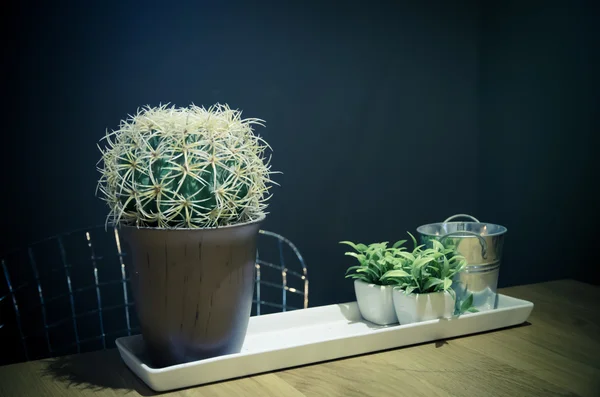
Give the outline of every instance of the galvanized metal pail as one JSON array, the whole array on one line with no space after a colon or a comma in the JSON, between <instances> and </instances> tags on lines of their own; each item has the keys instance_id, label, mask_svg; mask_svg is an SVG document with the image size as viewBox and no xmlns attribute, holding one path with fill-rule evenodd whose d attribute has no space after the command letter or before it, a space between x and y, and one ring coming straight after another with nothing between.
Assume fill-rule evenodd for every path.
<instances>
[{"instance_id":1,"label":"galvanized metal pail","mask_svg":"<svg viewBox=\"0 0 600 397\"><path fill-rule=\"evenodd\" d=\"M453 247L467 259L467 267L453 279L453 288L456 292L457 300L461 302L473 293L473 306L481 311L497 308L497 286L500 268L504 238L507 229L499 225L479 222L475 217L465 214L458 214L448 218L444 222L423 225L417 228L421 243L431 248L431 240L436 239L448 247ZM449 222L457 218L468 218L472 221L465 222L459 221Z\"/></svg>"}]
</instances>

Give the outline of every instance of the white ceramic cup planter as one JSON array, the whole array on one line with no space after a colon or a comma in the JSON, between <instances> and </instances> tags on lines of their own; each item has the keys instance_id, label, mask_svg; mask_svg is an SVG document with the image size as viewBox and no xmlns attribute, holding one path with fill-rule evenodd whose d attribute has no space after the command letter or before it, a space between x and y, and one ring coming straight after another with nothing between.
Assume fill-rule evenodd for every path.
<instances>
[{"instance_id":1,"label":"white ceramic cup planter","mask_svg":"<svg viewBox=\"0 0 600 397\"><path fill-rule=\"evenodd\" d=\"M383 286L374 284L370 284L358 279L354 281L355 292L360 313L362 317L366 320L379 325L388 325L398 323L392 295L393 291L393 286Z\"/></svg>"},{"instance_id":2,"label":"white ceramic cup planter","mask_svg":"<svg viewBox=\"0 0 600 397\"><path fill-rule=\"evenodd\" d=\"M418 294L412 293L407 295L404 290L394 289L392 293L394 306L397 317L401 325L442 318L451 318L454 312L455 302L454 298L447 292L438 292L422 294Z\"/></svg>"}]
</instances>

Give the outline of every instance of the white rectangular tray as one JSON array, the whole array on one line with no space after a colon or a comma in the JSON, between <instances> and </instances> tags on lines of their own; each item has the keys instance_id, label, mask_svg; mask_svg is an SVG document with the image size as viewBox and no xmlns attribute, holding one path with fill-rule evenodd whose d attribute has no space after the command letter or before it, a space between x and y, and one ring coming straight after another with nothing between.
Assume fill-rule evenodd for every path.
<instances>
[{"instance_id":1,"label":"white rectangular tray","mask_svg":"<svg viewBox=\"0 0 600 397\"><path fill-rule=\"evenodd\" d=\"M533 303L499 294L497 309L467 314L452 319L427 321L408 325L378 326L362 319L356 302L318 307L260 316L251 318L245 342L240 353L228 355L162 368L152 368L146 364L145 346L141 335L118 338L116 343L122 358L128 367L151 388L156 391L164 391L182 388L334 359L476 333L521 324L527 320L533 308Z\"/></svg>"}]
</instances>

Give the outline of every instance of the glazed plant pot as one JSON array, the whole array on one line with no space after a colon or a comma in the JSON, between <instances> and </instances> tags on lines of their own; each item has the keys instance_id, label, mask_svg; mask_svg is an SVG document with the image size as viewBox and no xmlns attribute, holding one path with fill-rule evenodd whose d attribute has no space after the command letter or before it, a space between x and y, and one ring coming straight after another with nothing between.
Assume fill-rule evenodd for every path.
<instances>
[{"instance_id":1,"label":"glazed plant pot","mask_svg":"<svg viewBox=\"0 0 600 397\"><path fill-rule=\"evenodd\" d=\"M264 216L257 221L225 227L198 229L173 229L122 227L120 233L125 244L126 261L131 279L134 298L143 336L152 364L158 368L228 354L240 352L247 331L253 296L257 235Z\"/></svg>"},{"instance_id":2,"label":"glazed plant pot","mask_svg":"<svg viewBox=\"0 0 600 397\"><path fill-rule=\"evenodd\" d=\"M407 295L404 290L394 289L392 294L395 311L398 319L401 325L443 318L451 318L454 312L455 306L455 299L447 292L437 292L422 294L418 294L412 293Z\"/></svg>"},{"instance_id":3,"label":"glazed plant pot","mask_svg":"<svg viewBox=\"0 0 600 397\"><path fill-rule=\"evenodd\" d=\"M364 319L378 325L387 325L399 323L398 321L394 307L392 295L393 286L384 286L367 283L361 280L355 280L354 283L355 292L360 313Z\"/></svg>"}]
</instances>

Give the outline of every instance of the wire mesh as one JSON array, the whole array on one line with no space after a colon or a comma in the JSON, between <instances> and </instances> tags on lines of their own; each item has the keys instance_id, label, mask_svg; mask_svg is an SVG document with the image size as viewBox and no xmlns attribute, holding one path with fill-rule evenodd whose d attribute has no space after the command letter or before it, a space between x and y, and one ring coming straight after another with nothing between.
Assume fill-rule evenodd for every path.
<instances>
[{"instance_id":1,"label":"wire mesh","mask_svg":"<svg viewBox=\"0 0 600 397\"><path fill-rule=\"evenodd\" d=\"M52 237L30 245L25 250L13 252L1 260L2 272L0 279L0 339L3 346L0 358L0 365L68 354L112 348L116 338L140 332L126 265L117 228L108 230L101 226L95 226ZM308 277L305 261L295 245L283 236L261 229L255 269L255 286L252 315L259 315L279 311L295 310L308 307Z\"/></svg>"}]
</instances>

